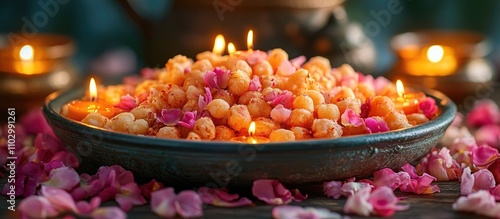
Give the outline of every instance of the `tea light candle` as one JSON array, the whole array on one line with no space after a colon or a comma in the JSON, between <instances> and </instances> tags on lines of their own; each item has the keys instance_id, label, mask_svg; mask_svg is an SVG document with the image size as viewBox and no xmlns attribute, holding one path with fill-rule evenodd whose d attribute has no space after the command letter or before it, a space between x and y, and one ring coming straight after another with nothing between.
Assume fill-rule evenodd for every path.
<instances>
[{"instance_id":1,"label":"tea light candle","mask_svg":"<svg viewBox=\"0 0 500 219\"><path fill-rule=\"evenodd\" d=\"M97 112L106 117L110 118L115 115L115 110L113 106L102 102L97 102L97 89L96 84L94 78L91 78L89 85L90 100L73 100L67 104L67 109L66 113L61 113L70 118L74 120L80 121L86 117L89 113L93 112Z\"/></svg>"},{"instance_id":2,"label":"tea light candle","mask_svg":"<svg viewBox=\"0 0 500 219\"><path fill-rule=\"evenodd\" d=\"M406 115L419 112L418 111L418 107L420 102L424 97L425 99L425 94L421 92L406 92L403 84L401 80L397 80L396 84L396 88L398 95L395 102L396 106L396 108L403 111Z\"/></svg>"},{"instance_id":3,"label":"tea light candle","mask_svg":"<svg viewBox=\"0 0 500 219\"><path fill-rule=\"evenodd\" d=\"M251 122L251 123L248 129L249 136L241 136L232 138L231 141L235 142L239 142L252 144L267 143L270 141L268 138L259 136L254 136L256 128L255 122Z\"/></svg>"},{"instance_id":4,"label":"tea light candle","mask_svg":"<svg viewBox=\"0 0 500 219\"><path fill-rule=\"evenodd\" d=\"M0 45L0 97L3 101L0 104L0 108L15 107L21 115L33 108L37 108L41 106L46 96L55 91L71 87L78 79L77 72L70 59L74 51L74 45L71 39L60 35L44 34L39 34L21 41L16 41L8 44ZM0 35L0 41L10 42L7 38L3 39ZM21 42L23 44L15 44Z\"/></svg>"},{"instance_id":5,"label":"tea light candle","mask_svg":"<svg viewBox=\"0 0 500 219\"><path fill-rule=\"evenodd\" d=\"M483 89L490 86L496 80L497 76L491 62L484 57L490 52L492 47L487 39L481 34L469 31L431 30L411 32L396 35L391 40L391 46L397 58L396 62L388 77L393 80L398 79L428 88L438 90L444 93L453 100L460 104L467 97L476 93L478 89Z\"/></svg>"},{"instance_id":6,"label":"tea light candle","mask_svg":"<svg viewBox=\"0 0 500 219\"><path fill-rule=\"evenodd\" d=\"M407 73L410 74L420 76L424 75L431 76L442 76L449 75L454 73L457 67L457 61L453 49L447 46L433 45L423 49L417 54L412 57L408 57L408 59L404 67ZM412 51L407 51L403 54L411 56Z\"/></svg>"}]
</instances>

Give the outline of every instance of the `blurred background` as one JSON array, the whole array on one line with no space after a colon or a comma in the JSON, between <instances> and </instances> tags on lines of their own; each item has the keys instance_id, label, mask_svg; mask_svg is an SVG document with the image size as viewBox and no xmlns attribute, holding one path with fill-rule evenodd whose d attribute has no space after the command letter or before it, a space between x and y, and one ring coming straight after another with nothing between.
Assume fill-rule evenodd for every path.
<instances>
[{"instance_id":1,"label":"blurred background","mask_svg":"<svg viewBox=\"0 0 500 219\"><path fill-rule=\"evenodd\" d=\"M410 31L434 29L467 30L483 33L490 42L487 59L492 61L497 70L500 66L500 27L500 1L494 0L471 1L467 0L334 0L330 1L318 0L278 0L274 1L258 0L200 0L184 1L162 0L27 0L23 1L0 1L0 32L4 37L0 44L6 46L9 42L8 33L51 33L69 36L76 43L76 50L71 60L75 64L78 73L83 79L89 73L101 75L106 81L137 73L142 67L162 67L169 58L177 54L184 54L192 58L199 52L211 50L215 36L221 32L226 38L226 42L231 41L235 43L237 48L245 49L246 32L252 28L255 33L255 49L268 50L279 47L284 49L289 53L291 58L304 54L309 58L315 55L321 55L330 59L334 66L347 62L355 66L356 70L369 74L385 75L395 63L395 56L390 47L390 39L397 34Z\"/></svg>"}]
</instances>

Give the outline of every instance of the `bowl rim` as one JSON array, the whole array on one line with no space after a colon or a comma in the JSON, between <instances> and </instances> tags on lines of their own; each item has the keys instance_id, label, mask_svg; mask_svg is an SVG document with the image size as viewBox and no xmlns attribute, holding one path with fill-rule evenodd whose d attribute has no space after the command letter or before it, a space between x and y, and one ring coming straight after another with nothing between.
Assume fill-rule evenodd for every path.
<instances>
[{"instance_id":1,"label":"bowl rim","mask_svg":"<svg viewBox=\"0 0 500 219\"><path fill-rule=\"evenodd\" d=\"M284 142L272 142L254 145L266 147L266 151L284 152L285 151L321 149L352 149L357 146L375 144L383 141L388 142L413 139L417 139L421 134L433 132L437 128L447 128L451 123L455 117L457 110L455 103L442 93L436 90L420 88L418 90L435 99L440 111L439 115L432 120L423 124L408 128L381 133L349 136L332 139L313 139ZM157 149L184 150L190 150L220 152L233 152L236 147L243 145L253 145L248 143L225 141L195 141L183 139L175 139L159 138L152 136L143 136L111 131L106 129L90 125L64 117L54 109L54 101L64 97L71 96L75 93L84 92L84 87L57 91L47 96L42 107L43 114L52 126L52 120L56 120L64 127L74 126L81 130L82 134L98 135L105 139L117 142L127 142L121 147L134 148L130 144L134 145L139 144L142 149L150 147Z\"/></svg>"}]
</instances>

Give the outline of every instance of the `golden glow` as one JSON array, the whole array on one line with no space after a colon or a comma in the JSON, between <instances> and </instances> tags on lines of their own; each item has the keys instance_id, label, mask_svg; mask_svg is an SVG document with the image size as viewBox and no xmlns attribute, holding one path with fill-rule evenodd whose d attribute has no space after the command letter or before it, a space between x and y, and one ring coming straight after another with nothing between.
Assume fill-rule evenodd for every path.
<instances>
[{"instance_id":1,"label":"golden glow","mask_svg":"<svg viewBox=\"0 0 500 219\"><path fill-rule=\"evenodd\" d=\"M254 136L255 135L256 127L255 122L252 121L248 129L248 132L250 136Z\"/></svg>"},{"instance_id":2,"label":"golden glow","mask_svg":"<svg viewBox=\"0 0 500 219\"><path fill-rule=\"evenodd\" d=\"M252 51L253 47L253 30L249 30L247 37L247 47L249 51Z\"/></svg>"},{"instance_id":3,"label":"golden glow","mask_svg":"<svg viewBox=\"0 0 500 219\"><path fill-rule=\"evenodd\" d=\"M225 49L225 40L222 34L219 34L215 39L213 50L213 54L214 53L221 56Z\"/></svg>"},{"instance_id":4,"label":"golden glow","mask_svg":"<svg viewBox=\"0 0 500 219\"><path fill-rule=\"evenodd\" d=\"M430 47L429 48L427 51L427 56L428 60L434 63L440 62L443 58L444 54L444 48L438 45L434 45Z\"/></svg>"},{"instance_id":5,"label":"golden glow","mask_svg":"<svg viewBox=\"0 0 500 219\"><path fill-rule=\"evenodd\" d=\"M97 90L96 83L94 79L95 78L91 78L90 80L89 87L90 100L93 102L95 102L97 99Z\"/></svg>"},{"instance_id":6,"label":"golden glow","mask_svg":"<svg viewBox=\"0 0 500 219\"><path fill-rule=\"evenodd\" d=\"M401 80L398 79L396 83L396 90L398 94L399 97L403 97L405 93L405 89L403 84Z\"/></svg>"},{"instance_id":7,"label":"golden glow","mask_svg":"<svg viewBox=\"0 0 500 219\"><path fill-rule=\"evenodd\" d=\"M228 45L228 49L227 47L229 55L231 55L235 53L236 51L236 49L233 43L230 42Z\"/></svg>"},{"instance_id":8,"label":"golden glow","mask_svg":"<svg viewBox=\"0 0 500 219\"><path fill-rule=\"evenodd\" d=\"M26 45L22 47L19 53L20 59L24 61L32 61L34 56L34 50L32 46L30 45Z\"/></svg>"}]
</instances>

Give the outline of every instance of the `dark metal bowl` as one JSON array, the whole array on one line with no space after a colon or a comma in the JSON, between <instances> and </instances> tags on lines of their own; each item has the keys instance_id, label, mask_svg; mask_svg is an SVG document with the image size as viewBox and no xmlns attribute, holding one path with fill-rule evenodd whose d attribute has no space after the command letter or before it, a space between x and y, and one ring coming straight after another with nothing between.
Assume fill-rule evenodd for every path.
<instances>
[{"instance_id":1,"label":"dark metal bowl","mask_svg":"<svg viewBox=\"0 0 500 219\"><path fill-rule=\"evenodd\" d=\"M147 179L154 178L171 185L225 187L230 186L248 186L256 179L273 178L287 184L319 183L323 181L353 177L367 177L376 170L387 167L398 168L404 164L419 159L432 149L452 121L456 113L456 105L439 91L426 91L427 94L435 98L440 110L439 116L430 122L407 129L378 134L364 135L334 139L324 139L253 145L230 142L203 142L162 139L118 133L91 126L68 119L59 113L62 106L71 100L80 98L85 93L83 89L54 93L47 97L43 109L45 116L57 135L70 151L83 161L97 166L118 164L133 172L136 176Z\"/></svg>"}]
</instances>

